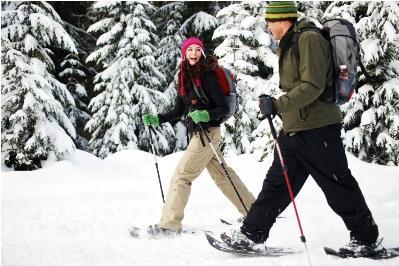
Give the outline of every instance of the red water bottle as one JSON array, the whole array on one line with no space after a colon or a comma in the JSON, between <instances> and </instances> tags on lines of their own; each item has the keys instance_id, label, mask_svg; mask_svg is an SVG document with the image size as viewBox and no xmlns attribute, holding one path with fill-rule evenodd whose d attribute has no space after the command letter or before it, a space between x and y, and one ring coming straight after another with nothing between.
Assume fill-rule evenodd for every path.
<instances>
[{"instance_id":1,"label":"red water bottle","mask_svg":"<svg viewBox=\"0 0 399 266\"><path fill-rule=\"evenodd\" d=\"M347 65L340 65L339 79L340 78L342 80L347 80L349 79L349 75L347 67Z\"/></svg>"},{"instance_id":2,"label":"red water bottle","mask_svg":"<svg viewBox=\"0 0 399 266\"><path fill-rule=\"evenodd\" d=\"M338 95L337 102L339 103L343 103L350 99L351 95L351 86L349 78L350 76L348 72L347 65L340 65L340 69L338 77L339 85Z\"/></svg>"}]
</instances>

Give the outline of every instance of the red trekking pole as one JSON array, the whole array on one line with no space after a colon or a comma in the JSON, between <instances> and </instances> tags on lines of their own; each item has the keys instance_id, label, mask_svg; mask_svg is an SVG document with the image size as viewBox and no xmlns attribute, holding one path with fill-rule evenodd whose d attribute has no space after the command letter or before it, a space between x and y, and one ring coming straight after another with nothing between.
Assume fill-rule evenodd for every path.
<instances>
[{"instance_id":1,"label":"red trekking pole","mask_svg":"<svg viewBox=\"0 0 399 266\"><path fill-rule=\"evenodd\" d=\"M273 124L271 115L267 115L267 117L270 127L275 145L279 158L281 164L282 170L288 190L290 197L291 201L293 205L296 217L300 232L301 236L300 235L301 242L303 242L307 253L309 264L312 265L311 262L309 252L306 243L306 238L305 238L301 223L297 209L295 201L295 199L290 180L288 174L288 170L285 164L281 151L279 144L277 140L277 136L275 128Z\"/></svg>"}]
</instances>

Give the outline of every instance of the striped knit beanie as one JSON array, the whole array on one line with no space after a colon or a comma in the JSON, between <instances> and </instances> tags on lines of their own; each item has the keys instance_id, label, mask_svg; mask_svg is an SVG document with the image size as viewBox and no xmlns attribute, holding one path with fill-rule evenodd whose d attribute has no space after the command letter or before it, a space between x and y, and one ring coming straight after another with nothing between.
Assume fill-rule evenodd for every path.
<instances>
[{"instance_id":1,"label":"striped knit beanie","mask_svg":"<svg viewBox=\"0 0 399 266\"><path fill-rule=\"evenodd\" d=\"M292 18L298 18L297 9L297 8L294 1L271 1L266 8L265 19L268 20L282 20Z\"/></svg>"}]
</instances>

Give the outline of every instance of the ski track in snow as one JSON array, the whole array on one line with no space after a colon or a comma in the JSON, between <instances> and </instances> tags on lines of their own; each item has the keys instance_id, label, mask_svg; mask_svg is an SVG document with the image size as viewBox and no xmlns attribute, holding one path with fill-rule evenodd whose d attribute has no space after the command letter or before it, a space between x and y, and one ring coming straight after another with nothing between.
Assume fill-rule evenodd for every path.
<instances>
[{"instance_id":1,"label":"ski track in snow","mask_svg":"<svg viewBox=\"0 0 399 266\"><path fill-rule=\"evenodd\" d=\"M282 213L283 219L278 219L266 244L272 246L283 246L303 251L299 254L275 258L256 258L240 257L217 251L208 244L204 234L184 235L171 239L167 238L155 240L146 238L145 231L147 226L158 222L162 206L162 201L152 154L136 151L122 151L103 160L78 150L68 161L49 162L41 170L30 172L15 172L7 170L2 164L2 265L18 266L27 265L101 265L272 265L308 265L306 253L300 240L298 226L291 206ZM399 258L382 261L374 261L367 259L338 259L324 255L323 246L337 248L348 243L348 233L339 217L330 210L320 190L310 177L296 200L313 265L399 265ZM350 166L362 189L378 225L386 247L399 246L398 234L399 206L399 168L374 165L362 162L348 154ZM217 189L205 171L193 184L183 223L184 229L211 230L216 234L239 225L228 226L221 223L218 219L223 218L233 221L240 215ZM236 170L255 196L259 193L265 174L271 162L271 156L261 163L256 162L249 154L227 158L228 163ZM159 167L165 195L171 175L182 153L177 153L159 159ZM131 226L141 227L142 238L138 239L131 238L127 230Z\"/></svg>"}]
</instances>

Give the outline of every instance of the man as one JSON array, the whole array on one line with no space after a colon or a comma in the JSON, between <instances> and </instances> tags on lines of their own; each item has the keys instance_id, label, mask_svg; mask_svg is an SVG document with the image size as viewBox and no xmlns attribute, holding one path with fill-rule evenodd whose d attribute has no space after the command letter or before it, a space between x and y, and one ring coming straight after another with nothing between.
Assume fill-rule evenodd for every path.
<instances>
[{"instance_id":1,"label":"man","mask_svg":"<svg viewBox=\"0 0 399 266\"><path fill-rule=\"evenodd\" d=\"M339 251L352 256L372 256L380 246L377 242L378 234L378 228L367 205L357 182L349 171L342 140L340 136L342 117L337 104L323 101L320 97L325 89L332 88L333 78L331 56L328 42L321 34L315 31L305 31L301 33L298 42L300 57L299 63L293 53L291 45L294 34L303 28L313 26L310 22L297 22L297 9L294 2L272 2L267 6L265 16L268 29L279 43L279 63L280 85L285 94L277 99L264 95L259 98L259 107L263 115L272 115L281 114L283 122L283 130L278 137L278 142L287 167L294 194L297 195L310 174L324 193L329 205L343 220L350 233L350 243ZM264 243L269 236L269 232L278 215L291 203L277 152L275 151L274 160L267 174L261 191L246 217L240 230L222 234L221 238L228 244L237 249L248 249L259 248L258 244Z\"/></svg>"}]
</instances>

